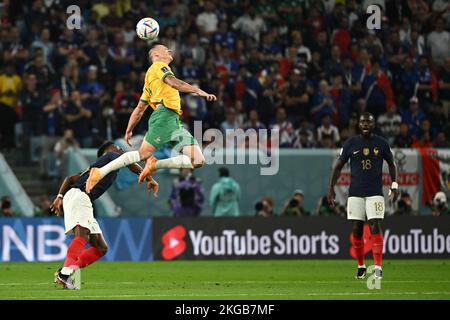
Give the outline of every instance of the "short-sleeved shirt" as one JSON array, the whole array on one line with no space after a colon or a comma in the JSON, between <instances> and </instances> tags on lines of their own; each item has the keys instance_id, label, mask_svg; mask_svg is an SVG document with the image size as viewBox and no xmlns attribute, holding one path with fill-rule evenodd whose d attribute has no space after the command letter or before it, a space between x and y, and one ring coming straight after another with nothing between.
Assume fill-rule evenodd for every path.
<instances>
[{"instance_id":1,"label":"short-sleeved shirt","mask_svg":"<svg viewBox=\"0 0 450 320\"><path fill-rule=\"evenodd\" d=\"M339 160L345 163L350 159L351 177L351 182L349 190L349 196L360 197L366 197L379 195L383 196L382 188L383 184L382 177L383 160L393 161L393 156L387 140L377 135L373 135L368 139L363 138L360 134L347 140L344 145L339 156Z\"/></svg>"},{"instance_id":2,"label":"short-sleeved shirt","mask_svg":"<svg viewBox=\"0 0 450 320\"><path fill-rule=\"evenodd\" d=\"M156 109L157 105L161 104L165 107L173 110L180 115L182 114L181 107L181 101L179 91L164 82L164 79L168 76L172 76L174 75L168 64L160 61L155 61L147 71L145 77L145 81L142 94L140 98L141 102L147 103L154 109Z\"/></svg>"},{"instance_id":3,"label":"short-sleeved shirt","mask_svg":"<svg viewBox=\"0 0 450 320\"><path fill-rule=\"evenodd\" d=\"M117 170L110 173L104 177L98 182L88 195L93 202L95 200L108 190L115 180L117 176L118 171ZM93 163L89 169L93 167L99 168L104 166L120 156L118 153L110 152L100 157ZM71 185L71 188L77 188L84 192L85 192L85 188L86 182L89 176L89 170L84 171L75 183Z\"/></svg>"}]
</instances>

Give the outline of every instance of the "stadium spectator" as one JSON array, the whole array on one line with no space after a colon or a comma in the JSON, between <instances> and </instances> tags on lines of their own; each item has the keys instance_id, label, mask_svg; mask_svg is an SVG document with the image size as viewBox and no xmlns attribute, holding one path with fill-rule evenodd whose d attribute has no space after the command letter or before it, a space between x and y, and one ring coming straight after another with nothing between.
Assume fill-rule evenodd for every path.
<instances>
[{"instance_id":1,"label":"stadium spectator","mask_svg":"<svg viewBox=\"0 0 450 320\"><path fill-rule=\"evenodd\" d=\"M25 83L24 88L20 95L20 103L22 111L22 119L24 135L25 135L26 144L28 144L28 140L33 136L38 136L43 133L42 122L43 113L42 109L46 101L44 93L40 90L38 90L37 83L37 78L35 74L27 74L25 78Z\"/></svg>"},{"instance_id":2,"label":"stadium spectator","mask_svg":"<svg viewBox=\"0 0 450 320\"><path fill-rule=\"evenodd\" d=\"M412 138L410 134L409 133L409 126L408 124L404 122L400 124L399 132L395 138L393 145L394 147L401 148L410 148L412 143Z\"/></svg>"},{"instance_id":3,"label":"stadium spectator","mask_svg":"<svg viewBox=\"0 0 450 320\"><path fill-rule=\"evenodd\" d=\"M431 58L432 58L434 63L438 66L443 65L445 60L448 56L450 51L450 33L445 30L445 22L443 18L438 18L435 22L435 30L428 35L427 40L427 45L429 49Z\"/></svg>"},{"instance_id":4,"label":"stadium spectator","mask_svg":"<svg viewBox=\"0 0 450 320\"><path fill-rule=\"evenodd\" d=\"M413 202L411 197L409 193L407 192L401 192L399 199L397 202L397 207L393 214L396 215L418 215L416 214L418 213L413 210Z\"/></svg>"},{"instance_id":5,"label":"stadium spectator","mask_svg":"<svg viewBox=\"0 0 450 320\"><path fill-rule=\"evenodd\" d=\"M34 212L34 216L39 217L58 217L52 212L51 208L52 203L48 196L44 195L39 198L39 206L36 207Z\"/></svg>"},{"instance_id":6,"label":"stadium spectator","mask_svg":"<svg viewBox=\"0 0 450 320\"><path fill-rule=\"evenodd\" d=\"M219 19L216 10L214 2L210 1L206 1L204 4L204 11L197 16L196 21L196 25L198 28L200 33L206 37L208 37L217 31L218 27Z\"/></svg>"},{"instance_id":7,"label":"stadium spectator","mask_svg":"<svg viewBox=\"0 0 450 320\"><path fill-rule=\"evenodd\" d=\"M74 151L79 149L79 145L77 141L75 140L73 131L70 129L65 129L64 132L63 136L57 141L54 147L54 157L56 161L56 165L59 170L61 169L61 166L65 155L70 151Z\"/></svg>"},{"instance_id":8,"label":"stadium spectator","mask_svg":"<svg viewBox=\"0 0 450 320\"><path fill-rule=\"evenodd\" d=\"M431 215L434 216L448 216L450 215L450 211L447 200L447 197L445 193L441 191L440 191L435 194L431 206Z\"/></svg>"},{"instance_id":9,"label":"stadium spectator","mask_svg":"<svg viewBox=\"0 0 450 320\"><path fill-rule=\"evenodd\" d=\"M270 217L275 216L275 214L273 208L273 200L271 197L265 196L267 197L264 197L259 201L255 204L255 216L260 217Z\"/></svg>"},{"instance_id":10,"label":"stadium spectator","mask_svg":"<svg viewBox=\"0 0 450 320\"><path fill-rule=\"evenodd\" d=\"M259 43L261 33L266 31L266 26L264 21L261 16L257 14L255 6L249 5L244 14L244 15L240 16L237 20L232 23L232 28L238 31L242 34L246 36L250 36Z\"/></svg>"},{"instance_id":11,"label":"stadium spectator","mask_svg":"<svg viewBox=\"0 0 450 320\"><path fill-rule=\"evenodd\" d=\"M438 89L438 83L436 75L434 71L430 68L428 60L426 56L422 56L419 61L418 76L418 81L416 85L417 98L419 99L422 108L427 115L432 109L433 103L437 101Z\"/></svg>"},{"instance_id":12,"label":"stadium spectator","mask_svg":"<svg viewBox=\"0 0 450 320\"><path fill-rule=\"evenodd\" d=\"M169 201L170 207L173 212L175 217L195 217L200 215L203 207L204 199L204 191L202 181L198 178L194 176L191 169L181 169L178 177L174 179L171 193Z\"/></svg>"},{"instance_id":13,"label":"stadium spectator","mask_svg":"<svg viewBox=\"0 0 450 320\"><path fill-rule=\"evenodd\" d=\"M419 101L417 97L412 97L410 100L409 109L402 113L402 121L408 125L409 127L409 133L411 136L415 136L417 137L420 131L420 125L422 120L426 118L424 113L419 106Z\"/></svg>"},{"instance_id":14,"label":"stadium spectator","mask_svg":"<svg viewBox=\"0 0 450 320\"><path fill-rule=\"evenodd\" d=\"M310 94L312 93L312 89L309 84L306 80L306 71L302 69L294 69L289 78L289 82L284 86L284 106L286 110L289 120L294 123L298 122L300 118L309 116L309 109L308 105L310 100Z\"/></svg>"},{"instance_id":15,"label":"stadium spectator","mask_svg":"<svg viewBox=\"0 0 450 320\"><path fill-rule=\"evenodd\" d=\"M394 141L396 136L400 133L400 125L402 121L401 116L397 113L397 109L395 105L391 106L393 107L388 108L386 112L379 116L377 120L377 126L381 133L388 141L392 145Z\"/></svg>"},{"instance_id":16,"label":"stadium spectator","mask_svg":"<svg viewBox=\"0 0 450 320\"><path fill-rule=\"evenodd\" d=\"M439 73L439 97L444 109L445 118L449 120L450 114L450 56L447 56L447 57L444 64Z\"/></svg>"},{"instance_id":17,"label":"stadium spectator","mask_svg":"<svg viewBox=\"0 0 450 320\"><path fill-rule=\"evenodd\" d=\"M288 148L292 147L293 140L294 136L294 128L291 122L287 119L286 112L284 108L278 108L276 115L276 122L270 126L270 130L279 130L279 134L280 140L279 139L280 148Z\"/></svg>"},{"instance_id":18,"label":"stadium spectator","mask_svg":"<svg viewBox=\"0 0 450 320\"><path fill-rule=\"evenodd\" d=\"M226 167L219 168L219 180L212 186L210 196L209 202L214 216L240 216L239 204L241 195L240 186L234 179L230 177L229 171Z\"/></svg>"},{"instance_id":19,"label":"stadium spectator","mask_svg":"<svg viewBox=\"0 0 450 320\"><path fill-rule=\"evenodd\" d=\"M303 206L304 198L304 194L302 190L298 189L294 191L293 196L289 199L288 200L283 207L282 211L282 215L287 216L310 216L311 212Z\"/></svg>"},{"instance_id":20,"label":"stadium spectator","mask_svg":"<svg viewBox=\"0 0 450 320\"><path fill-rule=\"evenodd\" d=\"M334 117L336 113L335 103L331 95L329 86L327 80L321 80L319 84L319 90L316 94L313 99L313 106L311 112L314 121L316 125L318 125L323 116L326 114L330 115Z\"/></svg>"},{"instance_id":21,"label":"stadium spectator","mask_svg":"<svg viewBox=\"0 0 450 320\"><path fill-rule=\"evenodd\" d=\"M15 71L15 69L12 63L8 63L5 67L4 73L0 75L0 149L12 149L15 145L14 139L15 133L14 126L17 120L17 115L15 109L18 103L20 92L22 88L22 81L20 76Z\"/></svg>"},{"instance_id":22,"label":"stadium spectator","mask_svg":"<svg viewBox=\"0 0 450 320\"><path fill-rule=\"evenodd\" d=\"M83 105L80 92L78 91L72 91L71 98L67 105L63 109L63 116L66 123L66 128L71 129L75 133L75 137L80 145L83 147L90 147L92 138L90 135L90 120L92 116L92 112Z\"/></svg>"},{"instance_id":23,"label":"stadium spectator","mask_svg":"<svg viewBox=\"0 0 450 320\"><path fill-rule=\"evenodd\" d=\"M346 212L345 208L341 205L335 205L332 209L330 206L327 200L327 196L324 196L319 199L315 214L318 216L345 216Z\"/></svg>"},{"instance_id":24,"label":"stadium spectator","mask_svg":"<svg viewBox=\"0 0 450 320\"><path fill-rule=\"evenodd\" d=\"M331 138L334 144L337 144L340 140L338 128L331 123L331 118L330 114L324 114L322 118L322 124L317 130L317 138L318 144L323 146L323 141L325 137L330 138Z\"/></svg>"},{"instance_id":25,"label":"stadium spectator","mask_svg":"<svg viewBox=\"0 0 450 320\"><path fill-rule=\"evenodd\" d=\"M3 196L1 199L1 216L4 217L11 217L15 216L15 214L12 209L10 197L6 196Z\"/></svg>"}]
</instances>

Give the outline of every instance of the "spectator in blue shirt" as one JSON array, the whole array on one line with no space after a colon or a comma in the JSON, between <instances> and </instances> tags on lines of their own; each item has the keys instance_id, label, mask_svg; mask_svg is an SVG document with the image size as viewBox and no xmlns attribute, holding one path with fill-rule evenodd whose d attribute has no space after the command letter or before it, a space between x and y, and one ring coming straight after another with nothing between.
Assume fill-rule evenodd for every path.
<instances>
[{"instance_id":1,"label":"spectator in blue shirt","mask_svg":"<svg viewBox=\"0 0 450 320\"><path fill-rule=\"evenodd\" d=\"M412 136L417 136L420 132L420 128L421 122L424 118L425 120L425 115L423 111L421 109L419 105L419 101L417 97L412 97L410 100L409 108L410 109L402 113L402 121L407 124L409 125L409 134Z\"/></svg>"}]
</instances>

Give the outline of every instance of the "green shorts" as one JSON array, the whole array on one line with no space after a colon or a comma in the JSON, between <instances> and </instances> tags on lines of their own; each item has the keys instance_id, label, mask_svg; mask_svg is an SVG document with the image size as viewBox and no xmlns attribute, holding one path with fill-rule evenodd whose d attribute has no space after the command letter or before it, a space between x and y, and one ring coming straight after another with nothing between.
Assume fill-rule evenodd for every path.
<instances>
[{"instance_id":1,"label":"green shorts","mask_svg":"<svg viewBox=\"0 0 450 320\"><path fill-rule=\"evenodd\" d=\"M198 145L197 141L183 126L179 118L179 116L176 112L161 105L159 105L153 112L150 117L148 124L148 130L145 136L145 140L157 149L161 149L164 145L168 144L173 150L180 151L185 146L194 145Z\"/></svg>"}]
</instances>

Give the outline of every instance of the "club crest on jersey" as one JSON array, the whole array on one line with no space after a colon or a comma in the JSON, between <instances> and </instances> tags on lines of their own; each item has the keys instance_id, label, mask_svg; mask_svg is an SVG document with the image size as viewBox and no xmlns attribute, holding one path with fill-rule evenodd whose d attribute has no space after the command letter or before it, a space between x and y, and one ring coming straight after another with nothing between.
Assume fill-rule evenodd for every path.
<instances>
[{"instance_id":1,"label":"club crest on jersey","mask_svg":"<svg viewBox=\"0 0 450 320\"><path fill-rule=\"evenodd\" d=\"M369 149L370 148L364 148L363 151L364 156L368 156L370 152Z\"/></svg>"},{"instance_id":2,"label":"club crest on jersey","mask_svg":"<svg viewBox=\"0 0 450 320\"><path fill-rule=\"evenodd\" d=\"M169 71L167 67L162 67L161 69L163 73L167 73Z\"/></svg>"},{"instance_id":3,"label":"club crest on jersey","mask_svg":"<svg viewBox=\"0 0 450 320\"><path fill-rule=\"evenodd\" d=\"M379 151L378 148L375 147L373 151L375 156L378 156Z\"/></svg>"}]
</instances>

